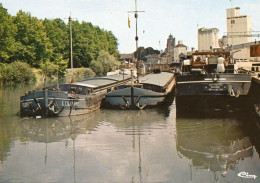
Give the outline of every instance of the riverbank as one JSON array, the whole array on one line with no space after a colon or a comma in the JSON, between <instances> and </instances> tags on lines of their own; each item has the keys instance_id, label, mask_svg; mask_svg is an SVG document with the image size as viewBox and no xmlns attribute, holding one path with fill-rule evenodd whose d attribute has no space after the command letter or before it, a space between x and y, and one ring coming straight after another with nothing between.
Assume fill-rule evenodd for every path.
<instances>
[{"instance_id":1,"label":"riverbank","mask_svg":"<svg viewBox=\"0 0 260 183\"><path fill-rule=\"evenodd\" d=\"M18 61L8 64L4 63L0 63L0 83L7 85L9 85L21 83L27 83L36 81L36 77L34 73L33 74L33 69L26 63Z\"/></svg>"},{"instance_id":2,"label":"riverbank","mask_svg":"<svg viewBox=\"0 0 260 183\"><path fill-rule=\"evenodd\" d=\"M46 82L56 82L58 81L62 83L66 83L71 82L71 69L66 69L66 70L63 77L59 78L58 75L51 75L50 77L46 77L43 73L43 70L38 68L31 68L25 65L25 63L18 63L15 67L14 64L10 66L7 64L1 64L0 73L0 85L4 86L9 85L16 85L20 83L35 83L36 85L39 83L44 83L44 78ZM74 79L73 77L74 82L88 78L94 77L96 74L89 68L74 68L73 71Z\"/></svg>"}]
</instances>

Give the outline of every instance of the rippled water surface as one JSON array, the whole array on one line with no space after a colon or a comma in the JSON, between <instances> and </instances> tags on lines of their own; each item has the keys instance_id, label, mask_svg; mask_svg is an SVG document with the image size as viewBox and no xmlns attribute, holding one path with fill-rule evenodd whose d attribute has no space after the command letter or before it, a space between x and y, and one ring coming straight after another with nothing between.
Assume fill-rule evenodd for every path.
<instances>
[{"instance_id":1,"label":"rippled water surface","mask_svg":"<svg viewBox=\"0 0 260 183\"><path fill-rule=\"evenodd\" d=\"M259 157L260 149L260 131L257 127L259 122L257 116L239 106L226 110L216 109L210 112L204 112L193 114L191 110L187 111L177 112L175 101L170 105L160 109L134 110L130 111L102 109L87 115L57 118L40 119L22 118L16 115L19 110L19 97L25 93L30 86L0 88L0 182L14 183L41 182L131 182L137 183L146 182L190 182L195 183L222 182L260 182L260 178L242 178L237 175L241 172L246 172L252 175L260 176L260 161Z\"/></svg>"}]
</instances>

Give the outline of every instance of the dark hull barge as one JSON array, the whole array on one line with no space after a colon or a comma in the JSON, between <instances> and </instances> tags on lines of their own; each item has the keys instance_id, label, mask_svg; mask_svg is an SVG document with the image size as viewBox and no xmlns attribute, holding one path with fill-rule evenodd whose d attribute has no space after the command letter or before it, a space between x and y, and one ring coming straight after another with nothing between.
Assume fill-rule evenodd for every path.
<instances>
[{"instance_id":1,"label":"dark hull barge","mask_svg":"<svg viewBox=\"0 0 260 183\"><path fill-rule=\"evenodd\" d=\"M132 84L124 85L120 86L118 90L107 93L104 101L104 106L117 108L124 109L141 109L151 107L155 107L161 104L165 103L166 99L173 90L175 83L175 78L174 73L166 72L162 72L160 73L151 73L139 78L139 83L130 85Z\"/></svg>"},{"instance_id":2,"label":"dark hull barge","mask_svg":"<svg viewBox=\"0 0 260 183\"><path fill-rule=\"evenodd\" d=\"M236 69L234 64L230 59L230 52L195 52L192 56L190 63L184 63L182 69L182 74L176 77L176 97L195 96L224 96L237 97L247 95L249 91L251 84L251 76L249 72L241 69ZM217 64L217 59L220 54L223 55L226 61L225 66L225 72L216 72Z\"/></svg>"},{"instance_id":3,"label":"dark hull barge","mask_svg":"<svg viewBox=\"0 0 260 183\"><path fill-rule=\"evenodd\" d=\"M42 91L30 92L25 95L20 97L20 110L21 116L41 116L45 117L60 116L66 116L86 114L100 108L101 102L104 98L106 93L113 90L129 81L131 78L128 76L116 75L118 76L103 77L97 78L93 78L74 83L59 85L52 86L44 88Z\"/></svg>"},{"instance_id":4,"label":"dark hull barge","mask_svg":"<svg viewBox=\"0 0 260 183\"><path fill-rule=\"evenodd\" d=\"M237 97L241 95L247 95L249 91L251 83L251 76L247 74L239 74L225 73L219 74L216 73L212 74L189 75L185 75L177 76L176 80L177 80L176 90L177 96L228 96L233 96Z\"/></svg>"}]
</instances>

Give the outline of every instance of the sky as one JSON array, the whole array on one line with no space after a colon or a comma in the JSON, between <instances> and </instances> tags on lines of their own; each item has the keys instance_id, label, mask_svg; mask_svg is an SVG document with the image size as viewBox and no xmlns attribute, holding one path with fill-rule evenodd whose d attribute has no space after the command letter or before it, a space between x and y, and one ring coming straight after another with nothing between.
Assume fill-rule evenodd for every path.
<instances>
[{"instance_id":1,"label":"sky","mask_svg":"<svg viewBox=\"0 0 260 183\"><path fill-rule=\"evenodd\" d=\"M136 0L137 4L137 10L142 11L138 15L138 38L139 36L138 46L149 47L163 51L166 47L167 39L171 33L176 39L176 43L181 40L187 46L189 50L193 47L197 49L198 45L197 40L197 29L202 27L209 28L219 28L219 39L226 31L226 8L240 7L240 14L252 16L253 31L260 31L260 0L171 0ZM46 19L62 18L66 23L70 13L72 17L79 21L91 22L94 25L108 31L112 31L115 36L118 40L118 48L120 53L130 53L134 52L136 48L135 39L135 21L134 14L128 11L135 11L135 0L1 0L3 7L7 9L9 14L14 15L20 10L31 13L31 15L41 19L48 18ZM130 29L128 26L128 16L130 20ZM253 38L253 40L259 40L259 38Z\"/></svg>"}]
</instances>

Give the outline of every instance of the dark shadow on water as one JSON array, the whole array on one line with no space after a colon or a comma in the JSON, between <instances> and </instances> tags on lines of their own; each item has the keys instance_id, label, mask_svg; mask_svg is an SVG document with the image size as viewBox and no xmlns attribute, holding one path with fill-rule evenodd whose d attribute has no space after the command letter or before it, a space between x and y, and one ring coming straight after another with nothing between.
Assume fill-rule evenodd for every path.
<instances>
[{"instance_id":1,"label":"dark shadow on water","mask_svg":"<svg viewBox=\"0 0 260 183\"><path fill-rule=\"evenodd\" d=\"M188 117L199 118L203 117L208 118L229 118L233 116L239 117L242 111L246 111L248 106L246 97L235 98L218 96L208 97L200 96L198 97L182 97L176 98L176 103L177 117Z\"/></svg>"},{"instance_id":2,"label":"dark shadow on water","mask_svg":"<svg viewBox=\"0 0 260 183\"><path fill-rule=\"evenodd\" d=\"M188 97L184 98L176 98L176 148L180 157L187 157L190 161L190 165L191 175L192 177L192 171L199 169L206 169L209 171L213 172L213 177L216 182L222 177L228 176L231 171L236 172L239 163L254 156L260 157L260 129L256 127L260 122L260 118L255 113L252 102L250 101L248 97L235 98L221 97L199 97L197 98Z\"/></svg>"},{"instance_id":3,"label":"dark shadow on water","mask_svg":"<svg viewBox=\"0 0 260 183\"><path fill-rule=\"evenodd\" d=\"M251 145L253 145L257 152L260 158L260 117L256 113L254 108L254 104L250 98L251 97L244 97L237 98L223 97L203 97L193 98L195 97L177 98L176 101L176 116L177 132L178 130L178 125L185 123L191 125L200 125L199 130L196 134L199 140L198 134L204 133L202 129L210 127L211 133L214 133L219 130L227 128L220 134L224 134L229 131L226 141L232 141L236 142L242 139L248 139ZM213 139L214 139L218 136L216 133ZM211 127L215 126L215 130ZM230 130L233 128L234 130Z\"/></svg>"}]
</instances>

